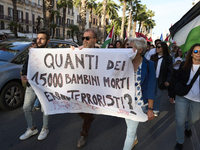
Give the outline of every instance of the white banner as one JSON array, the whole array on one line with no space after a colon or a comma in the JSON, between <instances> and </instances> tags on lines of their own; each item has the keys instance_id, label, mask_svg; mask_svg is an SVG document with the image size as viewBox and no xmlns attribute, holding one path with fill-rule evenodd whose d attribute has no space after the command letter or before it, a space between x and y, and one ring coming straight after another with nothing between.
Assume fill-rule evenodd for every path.
<instances>
[{"instance_id":1,"label":"white banner","mask_svg":"<svg viewBox=\"0 0 200 150\"><path fill-rule=\"evenodd\" d=\"M101 114L114 116L131 119L137 121L143 122L147 120L147 115L143 113L141 107L135 104L135 90L134 81L134 69L132 64L132 60L136 54L130 49L84 49L80 50L76 49L75 50L69 49L52 49L48 48L36 49L30 49L29 56L29 61L27 78L38 97L44 110L45 114L72 113L84 112L86 113Z\"/></svg>"}]
</instances>

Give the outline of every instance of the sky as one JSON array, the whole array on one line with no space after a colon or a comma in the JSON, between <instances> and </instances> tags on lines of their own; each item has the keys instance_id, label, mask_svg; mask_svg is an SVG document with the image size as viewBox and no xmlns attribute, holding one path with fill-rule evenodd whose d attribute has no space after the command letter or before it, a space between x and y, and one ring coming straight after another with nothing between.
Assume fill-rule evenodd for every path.
<instances>
[{"instance_id":1,"label":"sky","mask_svg":"<svg viewBox=\"0 0 200 150\"><path fill-rule=\"evenodd\" d=\"M141 0L141 1L142 4L146 4L147 8L154 11L155 13L155 17L154 15L153 20L155 20L156 25L153 30L153 34L155 37L155 35L160 37L161 33L164 33L166 29L169 34L169 28L179 20L192 8L192 4L193 0Z\"/></svg>"},{"instance_id":2,"label":"sky","mask_svg":"<svg viewBox=\"0 0 200 150\"><path fill-rule=\"evenodd\" d=\"M153 36L156 37L160 37L160 35L165 33L165 30L168 34L169 32L169 28L183 17L192 7L192 2L195 0L141 0L141 4L143 4L147 6L147 9L149 9L155 12L155 17L154 15L153 20L155 20L156 25L153 30ZM118 0L113 0L118 4L120 4L120 1ZM122 10L120 10L119 12L119 16L122 16ZM100 2L103 0L98 0L96 1ZM164 34L163 37L165 37ZM121 8L122 9L122 5Z\"/></svg>"}]
</instances>

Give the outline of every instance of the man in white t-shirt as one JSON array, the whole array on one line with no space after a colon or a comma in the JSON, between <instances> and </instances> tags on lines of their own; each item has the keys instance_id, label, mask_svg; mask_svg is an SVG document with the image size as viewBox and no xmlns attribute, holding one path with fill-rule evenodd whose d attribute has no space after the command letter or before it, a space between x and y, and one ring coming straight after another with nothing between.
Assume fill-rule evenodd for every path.
<instances>
[{"instance_id":1,"label":"man in white t-shirt","mask_svg":"<svg viewBox=\"0 0 200 150\"><path fill-rule=\"evenodd\" d=\"M154 49L151 49L148 53L146 57L147 60L150 60L151 56L156 53L156 48L152 48ZM155 46L160 42L162 41L160 39L156 39L155 42Z\"/></svg>"}]
</instances>

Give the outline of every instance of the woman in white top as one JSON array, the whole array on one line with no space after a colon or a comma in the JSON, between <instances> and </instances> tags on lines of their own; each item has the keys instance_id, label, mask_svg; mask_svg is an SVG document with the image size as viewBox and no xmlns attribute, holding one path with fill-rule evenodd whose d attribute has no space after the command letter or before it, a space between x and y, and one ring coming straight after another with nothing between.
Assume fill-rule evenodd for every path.
<instances>
[{"instance_id":1,"label":"woman in white top","mask_svg":"<svg viewBox=\"0 0 200 150\"><path fill-rule=\"evenodd\" d=\"M173 68L172 57L169 55L168 48L167 44L165 42L161 42L156 45L156 54L152 55L151 58L151 59L154 63L155 68L156 72L156 96L154 102L154 107L153 105L154 111L154 115L157 116L158 116L160 109L160 102L162 99L164 90L165 90L169 87L172 77Z\"/></svg>"},{"instance_id":2,"label":"woman in white top","mask_svg":"<svg viewBox=\"0 0 200 150\"><path fill-rule=\"evenodd\" d=\"M179 95L183 95L184 96L180 96L176 95L175 112L176 133L176 141L177 143L175 147L177 149L182 149L184 141L184 131L187 138L191 137L192 135L191 127L193 126L198 119L199 121L200 113L200 43L198 44L194 44L190 49L186 57L186 61L181 63L180 67L177 73L176 79L175 90L179 89L182 93L179 92ZM197 76L198 75L191 88L186 91L186 93L182 86L183 85L185 86L189 84L197 72ZM173 103L173 97L169 100ZM187 123L185 123L186 119L188 120ZM181 83L182 84L177 84L177 83Z\"/></svg>"},{"instance_id":3,"label":"woman in white top","mask_svg":"<svg viewBox=\"0 0 200 150\"><path fill-rule=\"evenodd\" d=\"M176 70L178 70L181 62L183 61L182 57L183 55L182 51L179 47L175 55L175 61L173 65L173 69Z\"/></svg>"}]
</instances>

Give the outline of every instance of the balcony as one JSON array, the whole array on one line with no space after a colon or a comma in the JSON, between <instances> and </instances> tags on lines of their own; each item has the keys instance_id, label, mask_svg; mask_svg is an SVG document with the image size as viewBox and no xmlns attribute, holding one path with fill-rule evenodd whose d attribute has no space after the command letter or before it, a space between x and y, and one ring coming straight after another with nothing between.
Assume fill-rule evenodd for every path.
<instances>
[{"instance_id":1,"label":"balcony","mask_svg":"<svg viewBox=\"0 0 200 150\"><path fill-rule=\"evenodd\" d=\"M12 16L8 16L1 14L0 15L0 20L4 20L13 21L13 17Z\"/></svg>"},{"instance_id":2,"label":"balcony","mask_svg":"<svg viewBox=\"0 0 200 150\"><path fill-rule=\"evenodd\" d=\"M26 0L17 0L17 2L23 4L25 1Z\"/></svg>"},{"instance_id":3,"label":"balcony","mask_svg":"<svg viewBox=\"0 0 200 150\"><path fill-rule=\"evenodd\" d=\"M42 9L42 6L38 4L37 7L38 9Z\"/></svg>"},{"instance_id":4,"label":"balcony","mask_svg":"<svg viewBox=\"0 0 200 150\"><path fill-rule=\"evenodd\" d=\"M34 7L36 7L36 3L32 2L31 1L31 6Z\"/></svg>"},{"instance_id":5,"label":"balcony","mask_svg":"<svg viewBox=\"0 0 200 150\"><path fill-rule=\"evenodd\" d=\"M29 6L31 2L29 0L25 0L25 4Z\"/></svg>"},{"instance_id":6,"label":"balcony","mask_svg":"<svg viewBox=\"0 0 200 150\"><path fill-rule=\"evenodd\" d=\"M9 21L14 21L12 16L8 16L0 14L0 20ZM24 19L18 18L17 21L18 23L22 23L27 25L31 25L32 23L32 21ZM33 25L36 25L36 23L34 20Z\"/></svg>"}]
</instances>

